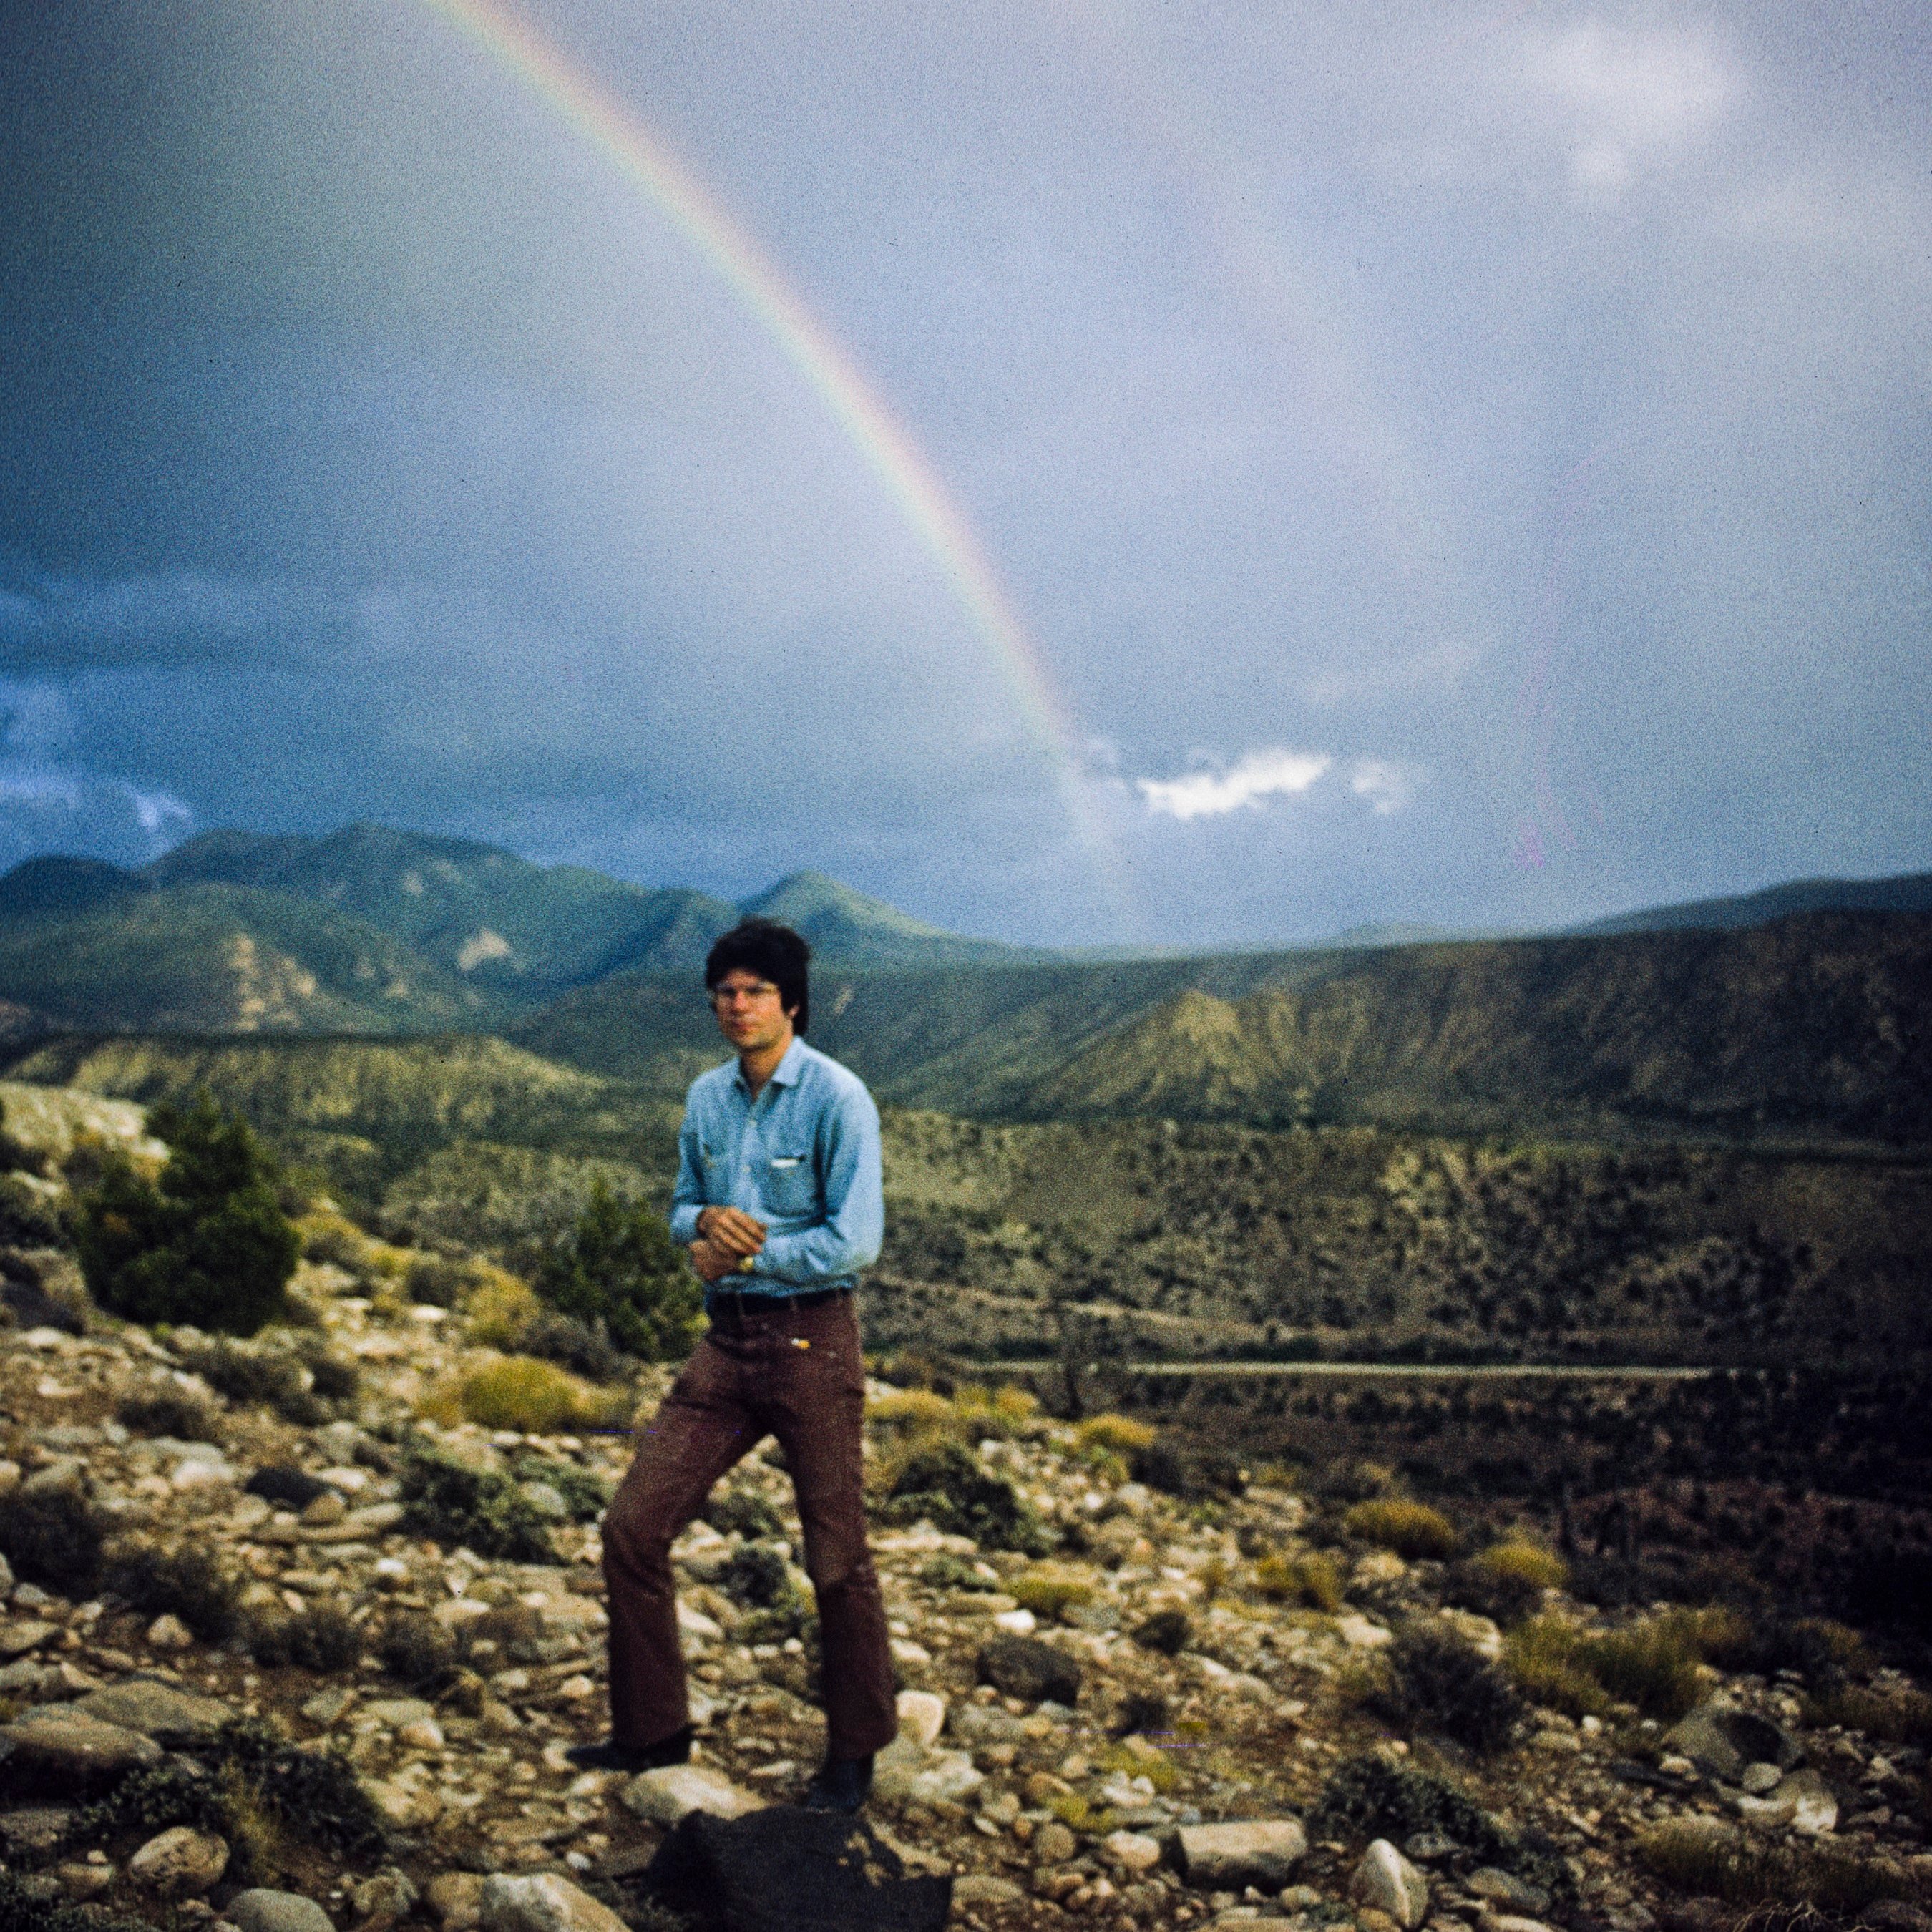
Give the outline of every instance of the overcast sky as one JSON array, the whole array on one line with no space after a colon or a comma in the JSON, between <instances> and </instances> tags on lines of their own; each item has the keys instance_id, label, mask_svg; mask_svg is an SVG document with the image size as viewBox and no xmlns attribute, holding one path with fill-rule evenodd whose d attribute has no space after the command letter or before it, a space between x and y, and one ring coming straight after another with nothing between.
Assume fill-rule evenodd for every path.
<instances>
[{"instance_id":1,"label":"overcast sky","mask_svg":"<svg viewBox=\"0 0 1932 1932\"><path fill-rule=\"evenodd\" d=\"M521 16L683 160L865 374L992 561L1061 713L1056 745L876 469L727 279L593 140L424 0L0 0L0 862L54 849L138 860L208 826L317 831L364 817L736 896L813 865L950 927L1043 943L1292 941L1366 922L1533 926L1808 875L1931 867L1932 30L1921 4L1144 4L528 0Z\"/></svg>"}]
</instances>

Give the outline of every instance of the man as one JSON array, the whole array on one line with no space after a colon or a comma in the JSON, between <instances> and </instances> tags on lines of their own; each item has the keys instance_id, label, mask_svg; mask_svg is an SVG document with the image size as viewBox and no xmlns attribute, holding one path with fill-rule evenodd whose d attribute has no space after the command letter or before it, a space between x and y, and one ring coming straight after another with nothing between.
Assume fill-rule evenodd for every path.
<instances>
[{"instance_id":1,"label":"man","mask_svg":"<svg viewBox=\"0 0 1932 1932\"><path fill-rule=\"evenodd\" d=\"M815 1808L856 1812L870 1790L873 1754L896 1735L894 1685L882 1598L866 1544L860 1455L864 1378L854 1300L859 1270L878 1257L884 1225L878 1112L858 1078L800 1040L808 1022L808 945L788 927L749 919L717 940L704 973L719 1028L738 1058L697 1078L688 1091L670 1225L705 1283L710 1327L650 1426L606 1516L603 1533L608 1606L611 1738L568 1753L577 1763L633 1772L687 1760L692 1738L669 1550L718 1479L769 1432L778 1438L792 1477L820 1619L827 1754L804 1800Z\"/></svg>"}]
</instances>

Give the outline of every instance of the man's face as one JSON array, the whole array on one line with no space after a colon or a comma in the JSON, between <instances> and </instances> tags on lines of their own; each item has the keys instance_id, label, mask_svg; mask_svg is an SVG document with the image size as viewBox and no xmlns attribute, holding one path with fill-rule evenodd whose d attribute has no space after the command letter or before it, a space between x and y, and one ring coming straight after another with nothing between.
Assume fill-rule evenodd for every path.
<instances>
[{"instance_id":1,"label":"man's face","mask_svg":"<svg viewBox=\"0 0 1932 1932\"><path fill-rule=\"evenodd\" d=\"M746 968L733 968L712 989L711 998L720 1032L739 1053L754 1053L780 1044L789 1036L796 1009L784 1008L778 986Z\"/></svg>"}]
</instances>

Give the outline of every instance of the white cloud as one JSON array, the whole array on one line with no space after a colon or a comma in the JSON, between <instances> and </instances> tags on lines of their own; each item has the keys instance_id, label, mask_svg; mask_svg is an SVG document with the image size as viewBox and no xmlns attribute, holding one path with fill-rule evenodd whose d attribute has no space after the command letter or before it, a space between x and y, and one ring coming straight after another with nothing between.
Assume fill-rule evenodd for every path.
<instances>
[{"instance_id":1,"label":"white cloud","mask_svg":"<svg viewBox=\"0 0 1932 1932\"><path fill-rule=\"evenodd\" d=\"M1370 802L1372 811L1378 816L1388 816L1401 809L1413 794L1414 783L1411 776L1400 767L1384 760L1365 759L1356 761L1351 770L1349 781L1352 792Z\"/></svg>"},{"instance_id":2,"label":"white cloud","mask_svg":"<svg viewBox=\"0 0 1932 1932\"><path fill-rule=\"evenodd\" d=\"M1249 754L1223 775L1204 771L1171 780L1136 779L1136 784L1150 811L1185 821L1198 818L1222 816L1243 808L1256 808L1264 797L1304 793L1329 770L1333 760L1325 754L1273 749Z\"/></svg>"},{"instance_id":3,"label":"white cloud","mask_svg":"<svg viewBox=\"0 0 1932 1932\"><path fill-rule=\"evenodd\" d=\"M1519 86L1545 108L1568 154L1571 183L1581 199L1600 204L1613 200L1646 164L1660 162L1710 131L1724 116L1740 90L1733 68L1710 35L1694 27L1660 25L1631 27L1589 19L1556 32L1534 28L1520 43L1516 76Z\"/></svg>"}]
</instances>

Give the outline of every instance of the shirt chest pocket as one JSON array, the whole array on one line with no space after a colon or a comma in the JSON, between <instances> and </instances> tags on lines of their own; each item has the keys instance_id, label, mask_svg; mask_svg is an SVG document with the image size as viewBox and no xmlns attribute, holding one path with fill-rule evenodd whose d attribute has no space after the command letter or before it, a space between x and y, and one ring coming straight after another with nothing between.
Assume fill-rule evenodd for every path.
<instances>
[{"instance_id":1,"label":"shirt chest pocket","mask_svg":"<svg viewBox=\"0 0 1932 1932\"><path fill-rule=\"evenodd\" d=\"M817 1177L808 1153L779 1153L770 1156L764 1166L764 1191L766 1202L775 1213L789 1216L814 1213L818 1205Z\"/></svg>"}]
</instances>

